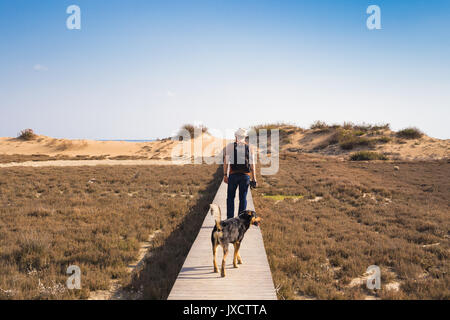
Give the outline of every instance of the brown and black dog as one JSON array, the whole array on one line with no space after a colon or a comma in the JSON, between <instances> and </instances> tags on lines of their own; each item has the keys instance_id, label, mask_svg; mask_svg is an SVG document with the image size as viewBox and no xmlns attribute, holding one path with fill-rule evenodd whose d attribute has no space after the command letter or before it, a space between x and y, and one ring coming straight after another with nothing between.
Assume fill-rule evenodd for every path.
<instances>
[{"instance_id":1,"label":"brown and black dog","mask_svg":"<svg viewBox=\"0 0 450 320\"><path fill-rule=\"evenodd\" d=\"M221 269L221 276L225 278L225 262L228 252L228 247L231 242L234 246L233 267L238 268L237 263L242 264L242 260L239 253L239 249L246 232L252 224L258 226L262 218L256 218L256 211L247 210L243 211L236 217L221 221L221 216L220 207L215 204L210 204L211 211L211 215L213 215L215 219L215 225L212 232L211 237L213 252L213 260L214 272L218 272L218 269L216 261L217 246L221 245L223 249L223 257Z\"/></svg>"}]
</instances>

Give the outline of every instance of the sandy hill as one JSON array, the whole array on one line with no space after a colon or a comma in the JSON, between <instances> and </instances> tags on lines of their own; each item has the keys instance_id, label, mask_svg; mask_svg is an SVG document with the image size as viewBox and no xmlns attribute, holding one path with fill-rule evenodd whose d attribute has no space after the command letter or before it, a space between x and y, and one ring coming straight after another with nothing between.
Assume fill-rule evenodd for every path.
<instances>
[{"instance_id":1,"label":"sandy hill","mask_svg":"<svg viewBox=\"0 0 450 320\"><path fill-rule=\"evenodd\" d=\"M387 126L355 125L351 124L337 125L330 126L323 123L318 123L307 129L289 125L280 124L255 126L254 130L279 128L280 132L280 152L307 153L348 159L350 154L363 150L374 151L384 155L393 160L428 160L450 158L450 139L443 140L430 137L415 129L403 132L394 132ZM0 154L7 158L4 162L15 161L25 161L19 156L38 157L41 161L43 156L61 160L75 159L111 159L115 160L138 159L170 160L174 148L181 149L181 142L165 139L149 142L103 141L57 139L41 135L29 141L16 138L0 138ZM218 154L228 141L220 138L214 137L207 133L203 133L201 137L191 140L191 156L196 157L208 157ZM202 147L193 147L200 142ZM12 155L19 159L14 160Z\"/></svg>"},{"instance_id":2,"label":"sandy hill","mask_svg":"<svg viewBox=\"0 0 450 320\"><path fill-rule=\"evenodd\" d=\"M295 126L287 125L267 125L254 127L257 130L279 128L280 132L280 149L285 152L304 153L309 153L346 158L351 154L355 152L364 150L377 152L386 156L390 159L415 160L426 160L450 158L450 139L443 140L430 137L422 133L416 129L409 129L403 132L395 132L389 129L388 125L379 126L346 124L329 126L325 124L314 125L311 129L303 129Z\"/></svg>"},{"instance_id":3,"label":"sandy hill","mask_svg":"<svg viewBox=\"0 0 450 320\"><path fill-rule=\"evenodd\" d=\"M154 159L170 159L173 148L177 146L181 149L181 143L170 139L166 139L149 142L106 141L57 139L40 135L28 141L17 138L0 138L0 154L9 155L45 155L53 157L82 157L124 159L131 158ZM201 137L191 140L191 152L192 156L197 157L202 154L205 156L211 156L222 150L223 146L226 141L212 136L205 132ZM195 143L198 143L201 138L201 148L194 148Z\"/></svg>"}]
</instances>

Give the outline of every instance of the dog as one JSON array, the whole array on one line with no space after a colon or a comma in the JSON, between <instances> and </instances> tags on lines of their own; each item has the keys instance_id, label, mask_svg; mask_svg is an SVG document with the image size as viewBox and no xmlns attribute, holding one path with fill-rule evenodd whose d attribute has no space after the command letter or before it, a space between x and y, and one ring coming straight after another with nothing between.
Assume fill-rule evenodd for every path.
<instances>
[{"instance_id":1,"label":"dog","mask_svg":"<svg viewBox=\"0 0 450 320\"><path fill-rule=\"evenodd\" d=\"M243 264L242 259L239 253L239 249L245 234L251 225L259 226L261 219L262 218L256 217L256 211L248 210L243 211L236 217L221 221L221 214L220 207L216 204L210 204L211 214L215 219L215 225L211 234L211 238L213 253L213 262L214 272L218 274L218 267L216 261L216 254L218 246L221 245L223 249L223 257L221 269L221 276L225 278L225 262L228 252L229 243L232 243L234 247L234 251L233 264L234 268L238 268L238 264Z\"/></svg>"}]
</instances>

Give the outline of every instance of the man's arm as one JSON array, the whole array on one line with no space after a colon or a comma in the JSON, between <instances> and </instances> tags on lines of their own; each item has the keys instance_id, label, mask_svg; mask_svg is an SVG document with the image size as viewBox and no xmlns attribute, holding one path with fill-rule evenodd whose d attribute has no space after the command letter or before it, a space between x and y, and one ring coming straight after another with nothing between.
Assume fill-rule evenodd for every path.
<instances>
[{"instance_id":1,"label":"man's arm","mask_svg":"<svg viewBox=\"0 0 450 320\"><path fill-rule=\"evenodd\" d=\"M253 147L250 149L251 155L250 160L251 178L252 181L256 182L256 164L255 151Z\"/></svg>"},{"instance_id":2,"label":"man's arm","mask_svg":"<svg viewBox=\"0 0 450 320\"><path fill-rule=\"evenodd\" d=\"M223 152L224 154L223 175L224 173L223 181L226 183L228 183L228 175L227 177L228 171L228 165L229 167L228 159L226 151L227 148L225 147Z\"/></svg>"}]
</instances>

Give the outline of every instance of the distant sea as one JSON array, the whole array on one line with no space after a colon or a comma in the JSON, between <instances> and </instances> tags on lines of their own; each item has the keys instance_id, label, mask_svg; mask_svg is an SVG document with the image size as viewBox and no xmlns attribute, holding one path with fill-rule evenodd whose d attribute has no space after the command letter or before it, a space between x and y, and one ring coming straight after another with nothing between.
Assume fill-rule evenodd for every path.
<instances>
[{"instance_id":1,"label":"distant sea","mask_svg":"<svg viewBox=\"0 0 450 320\"><path fill-rule=\"evenodd\" d=\"M138 140L122 139L100 139L95 141L115 141L132 142L150 142L158 140L156 139L142 140Z\"/></svg>"}]
</instances>

